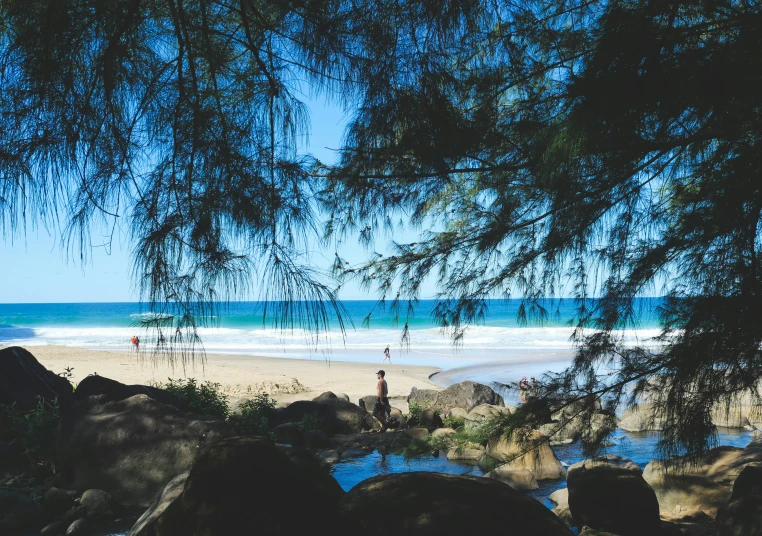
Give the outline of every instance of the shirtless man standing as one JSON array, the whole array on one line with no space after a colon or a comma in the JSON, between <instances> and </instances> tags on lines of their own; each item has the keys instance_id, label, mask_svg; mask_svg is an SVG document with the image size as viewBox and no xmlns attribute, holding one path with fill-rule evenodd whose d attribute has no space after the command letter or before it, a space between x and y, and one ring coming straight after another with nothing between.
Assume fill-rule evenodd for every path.
<instances>
[{"instance_id":1,"label":"shirtless man standing","mask_svg":"<svg viewBox=\"0 0 762 536\"><path fill-rule=\"evenodd\" d=\"M388 385L385 379L385 371L380 369L377 373L378 382L377 383L377 401L374 408L373 415L382 423L382 430L386 430L388 417L391 412L391 407L388 398Z\"/></svg>"}]
</instances>

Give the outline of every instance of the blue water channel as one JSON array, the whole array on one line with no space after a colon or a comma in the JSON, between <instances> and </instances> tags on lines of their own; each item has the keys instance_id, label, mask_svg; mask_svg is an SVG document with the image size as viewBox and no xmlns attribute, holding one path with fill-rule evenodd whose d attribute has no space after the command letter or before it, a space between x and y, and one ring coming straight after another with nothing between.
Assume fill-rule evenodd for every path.
<instances>
[{"instance_id":1,"label":"blue water channel","mask_svg":"<svg viewBox=\"0 0 762 536\"><path fill-rule=\"evenodd\" d=\"M435 457L431 455L408 457L402 454L382 454L376 451L367 456L339 462L332 468L332 474L344 490L348 491L363 480L379 475L417 471L437 472L456 475L481 476L483 473L478 466L449 461L443 456ZM607 447L604 453L628 458L643 468L656 456L657 433L630 433L617 429L609 439L615 445ZM718 445L745 447L752 440L750 432L744 430L728 429L718 429ZM580 442L552 448L563 465L568 466L586 459L582 454ZM553 508L547 497L556 490L566 487L566 480L539 480L539 489L527 493L539 500L549 508Z\"/></svg>"}]
</instances>

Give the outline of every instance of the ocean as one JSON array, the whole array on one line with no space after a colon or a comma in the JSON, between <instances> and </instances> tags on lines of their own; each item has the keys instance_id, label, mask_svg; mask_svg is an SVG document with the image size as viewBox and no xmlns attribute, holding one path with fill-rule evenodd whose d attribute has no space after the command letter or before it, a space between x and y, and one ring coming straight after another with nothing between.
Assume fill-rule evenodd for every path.
<instances>
[{"instance_id":1,"label":"ocean","mask_svg":"<svg viewBox=\"0 0 762 536\"><path fill-rule=\"evenodd\" d=\"M316 341L313 333L301 329L285 330L274 327L269 319L263 318L263 305L258 302L235 302L221 309L208 325L198 330L206 353L242 354L289 358L325 359L345 361L380 362L385 345L390 345L393 361L414 365L429 365L449 369L503 361L527 361L547 363L566 360L573 349L571 341L574 301L569 299L546 300L547 318L521 327L517 319L521 300L493 300L482 324L468 328L461 345L455 346L449 336L438 327L433 318L434 300L420 300L409 322L410 346L401 343L404 320L396 324L391 310L374 310L375 301L345 301L347 327L343 334L334 318L325 336ZM58 303L54 304L0 304L0 345L59 345L107 350L128 350L132 335L139 335L144 349L151 349L152 333L138 327L138 322L152 313L139 303ZM642 298L637 305L642 312L638 325L625 333L628 340L645 345L660 332L654 309L661 301L657 298ZM366 328L362 320L372 311L370 323Z\"/></svg>"}]
</instances>

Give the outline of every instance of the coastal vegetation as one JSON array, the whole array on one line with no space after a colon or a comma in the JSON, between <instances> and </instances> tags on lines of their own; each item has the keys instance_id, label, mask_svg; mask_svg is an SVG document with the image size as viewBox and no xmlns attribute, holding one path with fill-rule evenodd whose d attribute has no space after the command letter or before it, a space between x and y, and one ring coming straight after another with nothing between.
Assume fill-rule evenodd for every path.
<instances>
[{"instance_id":1,"label":"coastal vegetation","mask_svg":"<svg viewBox=\"0 0 762 536\"><path fill-rule=\"evenodd\" d=\"M131 237L135 278L154 315L142 323L154 331L155 348L185 359L201 346L197 328L211 322L218 305L253 292L265 302L267 320L282 328L302 327L318 341L332 320L344 327L337 287L350 279L379 294L379 304L398 312L402 342L409 341L408 323L425 280L437 282L435 317L456 345L467 341L469 327L486 319L489 298L522 297L521 322L541 322L553 313L553 296L573 296L576 357L567 371L542 377L540 396L554 413L573 407L590 426L600 403L606 413L647 398L661 424L661 454L705 455L717 436L711 412L741 404L760 410L762 281L758 257L762 195L759 182L760 95L762 10L753 2L534 0L507 4L475 0L428 2L313 0L298 2L59 1L5 0L0 7L0 221L5 237L38 225L65 229L66 245L86 260L96 233L114 237L120 228ZM335 165L298 152L309 121L300 95L307 90L345 106L350 120ZM634 299L650 293L663 296L661 335L649 344L628 341L625 332L639 321ZM309 252L318 241L335 252L334 274L323 274L310 263ZM341 257L337 242L344 240L367 246L368 261L354 266ZM413 242L395 243L392 232L398 220L421 231ZM583 434L590 452L605 438Z\"/></svg>"}]
</instances>

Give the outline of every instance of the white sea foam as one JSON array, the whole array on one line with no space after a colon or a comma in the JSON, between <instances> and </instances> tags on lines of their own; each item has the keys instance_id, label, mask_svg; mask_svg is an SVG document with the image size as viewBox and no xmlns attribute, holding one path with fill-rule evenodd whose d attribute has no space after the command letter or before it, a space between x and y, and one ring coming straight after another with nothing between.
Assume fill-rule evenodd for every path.
<instances>
[{"instance_id":1,"label":"white sea foam","mask_svg":"<svg viewBox=\"0 0 762 536\"><path fill-rule=\"evenodd\" d=\"M206 351L212 353L248 354L293 357L305 357L325 352L353 360L376 360L378 354L389 343L399 356L402 347L400 343L401 329L363 329L349 330L344 334L335 329L318 336L300 329L284 330L270 328L246 329L204 327L197 330ZM476 326L467 330L461 345L456 347L446 333L437 328L411 329L409 347L404 347L408 362L431 362L432 358L424 356L456 357L460 360L496 358L510 353L546 351L567 352L573 349L571 338L573 330L568 327L508 327ZM59 345L109 349L122 349L128 347L130 338L137 333L147 348L155 340L153 332L131 327L40 327L20 330L12 328L0 328L0 336L5 344L46 345ZM625 332L625 342L632 344L653 344L653 338L659 334L659 329L644 329Z\"/></svg>"}]
</instances>

